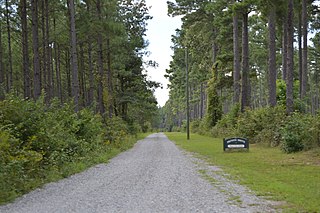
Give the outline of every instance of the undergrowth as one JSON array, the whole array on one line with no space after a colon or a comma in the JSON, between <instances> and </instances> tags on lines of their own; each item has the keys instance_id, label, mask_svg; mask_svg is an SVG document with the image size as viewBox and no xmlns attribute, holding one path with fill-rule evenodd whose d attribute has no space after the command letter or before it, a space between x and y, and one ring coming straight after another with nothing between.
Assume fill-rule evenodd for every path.
<instances>
[{"instance_id":1,"label":"undergrowth","mask_svg":"<svg viewBox=\"0 0 320 213\"><path fill-rule=\"evenodd\" d=\"M115 118L104 120L90 109L83 109L76 114L73 110L74 108L72 104L65 104L61 105L59 101L54 101L49 105L44 104L43 97L35 102L31 100L25 100L12 96L0 102L0 204L5 203L45 183L65 177L83 170L88 167L97 163L108 162L106 161L120 152L129 148L133 145L136 140L132 135L128 126L122 119Z\"/></svg>"}]
</instances>

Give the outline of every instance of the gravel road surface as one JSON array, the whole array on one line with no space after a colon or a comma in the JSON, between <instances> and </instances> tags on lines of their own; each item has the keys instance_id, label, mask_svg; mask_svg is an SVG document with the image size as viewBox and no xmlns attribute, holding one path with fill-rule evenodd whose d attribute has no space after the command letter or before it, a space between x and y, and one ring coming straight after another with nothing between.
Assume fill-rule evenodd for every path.
<instances>
[{"instance_id":1,"label":"gravel road surface","mask_svg":"<svg viewBox=\"0 0 320 213\"><path fill-rule=\"evenodd\" d=\"M140 141L130 150L121 154L114 158L107 164L100 164L85 171L55 183L48 184L43 187L21 197L13 203L0 207L0 212L7 213L53 213L84 212L82 213L99 212L212 212L275 212L272 201L264 200L256 196L243 186L229 180L220 168L210 165L188 153L180 150L162 133L158 133L149 136L145 139Z\"/></svg>"}]
</instances>

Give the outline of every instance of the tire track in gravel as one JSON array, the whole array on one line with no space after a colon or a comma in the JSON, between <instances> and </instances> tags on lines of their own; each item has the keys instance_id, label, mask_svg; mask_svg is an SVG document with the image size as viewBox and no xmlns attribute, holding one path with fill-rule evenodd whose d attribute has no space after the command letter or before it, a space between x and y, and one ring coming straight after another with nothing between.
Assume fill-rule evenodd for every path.
<instances>
[{"instance_id":1,"label":"tire track in gravel","mask_svg":"<svg viewBox=\"0 0 320 213\"><path fill-rule=\"evenodd\" d=\"M12 203L0 207L0 213L42 213L95 212L220 212L277 212L270 206L274 203L259 198L243 187L226 179L221 175L215 173L213 168L202 161L179 149L161 133L151 135L137 143L132 149L121 154L114 158L107 164L100 164L85 171L55 183L48 184L43 187L23 196ZM219 181L219 185L209 183L208 178L204 178L198 171L199 169L208 171L207 175ZM232 202L235 197L242 202Z\"/></svg>"}]
</instances>

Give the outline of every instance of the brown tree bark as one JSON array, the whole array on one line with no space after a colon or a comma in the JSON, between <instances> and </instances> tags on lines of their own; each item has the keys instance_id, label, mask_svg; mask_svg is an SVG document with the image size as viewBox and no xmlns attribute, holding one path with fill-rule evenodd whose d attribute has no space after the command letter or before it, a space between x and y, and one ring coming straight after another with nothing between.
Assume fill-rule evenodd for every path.
<instances>
[{"instance_id":1,"label":"brown tree bark","mask_svg":"<svg viewBox=\"0 0 320 213\"><path fill-rule=\"evenodd\" d=\"M301 87L301 99L304 99L306 95L308 87L308 48L307 44L308 38L308 21L307 4L307 0L302 0L302 34L303 40L302 59L302 67L301 82L302 80Z\"/></svg>"},{"instance_id":2,"label":"brown tree bark","mask_svg":"<svg viewBox=\"0 0 320 213\"><path fill-rule=\"evenodd\" d=\"M111 66L111 51L110 42L110 38L108 38L107 41L107 70L108 88L108 99L109 117L110 119L113 115L113 81L113 76Z\"/></svg>"},{"instance_id":3,"label":"brown tree bark","mask_svg":"<svg viewBox=\"0 0 320 213\"><path fill-rule=\"evenodd\" d=\"M77 39L76 34L75 15L75 9L74 0L69 0L70 21L70 26L71 36L70 41L71 39L71 56L72 84L72 94L75 106L75 111L78 112L79 110L79 87L78 72L78 68L77 49Z\"/></svg>"},{"instance_id":4,"label":"brown tree bark","mask_svg":"<svg viewBox=\"0 0 320 213\"><path fill-rule=\"evenodd\" d=\"M51 56L50 37L49 14L49 2L48 0L44 0L45 12L45 31L46 29L45 36L45 45L46 47L45 51L46 59L47 61L45 62L47 74L47 97L48 101L52 99L53 95L53 90L52 73L51 64L52 66Z\"/></svg>"},{"instance_id":5,"label":"brown tree bark","mask_svg":"<svg viewBox=\"0 0 320 213\"><path fill-rule=\"evenodd\" d=\"M5 70L3 66L3 54L2 37L2 30L1 21L0 24L0 100L3 100L5 97L5 83L4 85L5 79Z\"/></svg>"},{"instance_id":6,"label":"brown tree bark","mask_svg":"<svg viewBox=\"0 0 320 213\"><path fill-rule=\"evenodd\" d=\"M286 81L287 75L287 47L288 41L287 42L288 35L288 31L287 33L288 27L288 25L287 16L285 15L283 23L282 46L282 80Z\"/></svg>"},{"instance_id":7,"label":"brown tree bark","mask_svg":"<svg viewBox=\"0 0 320 213\"><path fill-rule=\"evenodd\" d=\"M93 103L94 99L94 79L93 68L92 51L92 45L91 40L89 40L88 49L88 56L89 70L88 68L89 74L89 85L88 100L88 104L90 107Z\"/></svg>"},{"instance_id":8,"label":"brown tree bark","mask_svg":"<svg viewBox=\"0 0 320 213\"><path fill-rule=\"evenodd\" d=\"M56 80L57 89L56 92L57 96L62 104L63 101L62 96L62 85L61 80L60 63L61 58L60 55L60 47L56 42L55 44L54 53L55 57L55 61L56 75L55 74Z\"/></svg>"},{"instance_id":9,"label":"brown tree bark","mask_svg":"<svg viewBox=\"0 0 320 213\"><path fill-rule=\"evenodd\" d=\"M88 96L87 105L91 107L94 101L94 92L95 88L94 83L94 72L92 54L93 50L92 49L92 40L90 36L89 34L87 38L88 44L88 68L89 86ZM91 6L89 1L86 1L87 9L88 14L89 14L94 11L91 11Z\"/></svg>"},{"instance_id":10,"label":"brown tree bark","mask_svg":"<svg viewBox=\"0 0 320 213\"><path fill-rule=\"evenodd\" d=\"M7 30L8 48L8 54L9 58L8 59L9 63L8 82L8 92L12 89L13 85L13 73L12 56L11 38L10 15L9 12L9 5L8 0L5 1L6 11L6 18Z\"/></svg>"},{"instance_id":11,"label":"brown tree bark","mask_svg":"<svg viewBox=\"0 0 320 213\"><path fill-rule=\"evenodd\" d=\"M27 4L26 0L22 0L20 1L21 13L21 17L22 37L22 52L23 62L24 90L24 98L29 98L31 97L30 82L30 70L29 55L28 48L29 50L28 35L27 16Z\"/></svg>"},{"instance_id":12,"label":"brown tree bark","mask_svg":"<svg viewBox=\"0 0 320 213\"><path fill-rule=\"evenodd\" d=\"M81 107L85 106L86 100L86 96L85 79L85 60L84 55L83 44L80 44L79 47L80 53L79 51L80 61L79 78L79 82L80 82L79 86L80 92L80 98L79 103Z\"/></svg>"},{"instance_id":13,"label":"brown tree bark","mask_svg":"<svg viewBox=\"0 0 320 213\"><path fill-rule=\"evenodd\" d=\"M234 63L233 68L233 87L234 93L233 102L235 103L239 103L240 97L240 90L241 92L240 83L240 74L241 70L240 63L239 44L239 38L238 19L238 15L236 11L234 11L233 18L233 52L234 56L233 63ZM234 0L234 4L235 3L238 1Z\"/></svg>"},{"instance_id":14,"label":"brown tree bark","mask_svg":"<svg viewBox=\"0 0 320 213\"><path fill-rule=\"evenodd\" d=\"M45 100L48 105L48 91L47 72L47 65L48 61L46 51L47 53L46 28L46 24L45 26L46 21L45 14L45 0L42 0L41 3L41 16L42 36L42 49L40 61L41 68L40 66L41 78L43 83L41 89L44 89L45 93L46 93Z\"/></svg>"},{"instance_id":15,"label":"brown tree bark","mask_svg":"<svg viewBox=\"0 0 320 213\"><path fill-rule=\"evenodd\" d=\"M293 45L294 37L294 30L293 21L294 15L293 4L293 0L288 0L288 15L287 19L288 25L288 36L287 43L288 41L287 48L287 71L286 92L286 108L287 114L291 114L293 111L293 82L294 62L294 58L293 60L294 55L293 51L294 51Z\"/></svg>"},{"instance_id":16,"label":"brown tree bark","mask_svg":"<svg viewBox=\"0 0 320 213\"><path fill-rule=\"evenodd\" d=\"M269 39L269 62L268 67L269 73L268 78L269 76L269 102L270 106L274 107L277 103L276 96L276 81L277 77L276 62L276 16L276 10L275 5L272 4L272 5L269 12L268 19Z\"/></svg>"},{"instance_id":17,"label":"brown tree bark","mask_svg":"<svg viewBox=\"0 0 320 213\"><path fill-rule=\"evenodd\" d=\"M69 51L65 51L65 60L66 64L65 62L66 69L65 67L66 71L67 80L66 82L67 86L66 84L67 92L67 98L71 97L72 95L71 80L70 59L70 55Z\"/></svg>"},{"instance_id":18,"label":"brown tree bark","mask_svg":"<svg viewBox=\"0 0 320 213\"><path fill-rule=\"evenodd\" d=\"M33 50L33 67L34 77L33 82L34 92L34 99L38 99L40 97L41 93L41 84L40 71L39 52L39 44L38 25L38 0L31 0L32 16L32 30Z\"/></svg>"},{"instance_id":19,"label":"brown tree bark","mask_svg":"<svg viewBox=\"0 0 320 213\"><path fill-rule=\"evenodd\" d=\"M244 14L243 12L243 17L242 46L242 79L241 102L241 111L243 111L247 108L250 107L251 95L249 70L249 49L248 30L248 14L246 11Z\"/></svg>"},{"instance_id":20,"label":"brown tree bark","mask_svg":"<svg viewBox=\"0 0 320 213\"><path fill-rule=\"evenodd\" d=\"M298 55L298 65L299 81L300 81L299 88L300 96L299 96L301 99L302 83L302 25L302 19L301 10L299 6L298 23Z\"/></svg>"},{"instance_id":21,"label":"brown tree bark","mask_svg":"<svg viewBox=\"0 0 320 213\"><path fill-rule=\"evenodd\" d=\"M98 37L97 41L98 45L98 54L97 52L98 60L97 59L98 67L98 101L98 109L101 115L102 115L105 113L105 109L103 99L103 78L104 74L103 67L103 47L102 36L100 32L98 32ZM100 0L97 0L96 5L97 13L99 21L102 21L101 14L101 4Z\"/></svg>"}]
</instances>

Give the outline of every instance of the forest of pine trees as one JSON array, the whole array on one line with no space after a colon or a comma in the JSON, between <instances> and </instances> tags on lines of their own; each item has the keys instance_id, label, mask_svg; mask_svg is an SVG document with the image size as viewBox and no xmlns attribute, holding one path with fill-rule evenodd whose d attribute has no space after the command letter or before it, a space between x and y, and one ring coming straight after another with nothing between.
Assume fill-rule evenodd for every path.
<instances>
[{"instance_id":1,"label":"forest of pine trees","mask_svg":"<svg viewBox=\"0 0 320 213\"><path fill-rule=\"evenodd\" d=\"M169 12L171 16L182 15L182 28L172 37L174 54L166 76L170 82L170 99L162 109L163 127L169 130L185 128L186 106L186 92L185 49L188 49L190 112L192 123L193 131L204 132L220 137L240 135L252 139L251 142L260 142L263 137L271 144L278 145L278 141L285 140L289 124L291 120L297 121L298 127L302 121L301 117L311 119L300 126L309 129L313 129L309 124L316 120L320 106L320 89L319 80L320 68L319 59L320 49L319 42L320 32L319 1L308 0L274 0L260 1L242 0L198 1L182 0L168 1ZM314 143L320 144L320 139L314 131ZM300 134L297 144L306 139ZM276 118L281 122L276 124Z\"/></svg>"},{"instance_id":2,"label":"forest of pine trees","mask_svg":"<svg viewBox=\"0 0 320 213\"><path fill-rule=\"evenodd\" d=\"M76 112L86 107L93 107L95 111L107 117L119 116L125 119L136 118L141 118L139 110L142 106L150 110L145 113L147 118L139 123L144 123L156 111L157 105L152 90L159 85L154 82L147 81L143 71L144 62L142 58L146 51L145 49L147 45L143 37L146 30L146 23L150 18L145 1L91 0L78 1L72 0L59 1L39 0L2 0L1 4L0 31L1 36L0 49L0 92L2 101L9 93L29 99L37 100L43 92L47 105L54 98L58 99L63 103L73 100Z\"/></svg>"},{"instance_id":3,"label":"forest of pine trees","mask_svg":"<svg viewBox=\"0 0 320 213\"><path fill-rule=\"evenodd\" d=\"M0 204L7 202L45 183L65 177L100 162L104 162L121 151L128 149L134 144L136 133L150 131L158 111L157 102L153 94L159 83L147 80L145 68L155 63L151 61L145 62L142 57L147 54L147 43L144 38L148 20L151 18L145 0L6 0L0 0Z\"/></svg>"}]
</instances>

